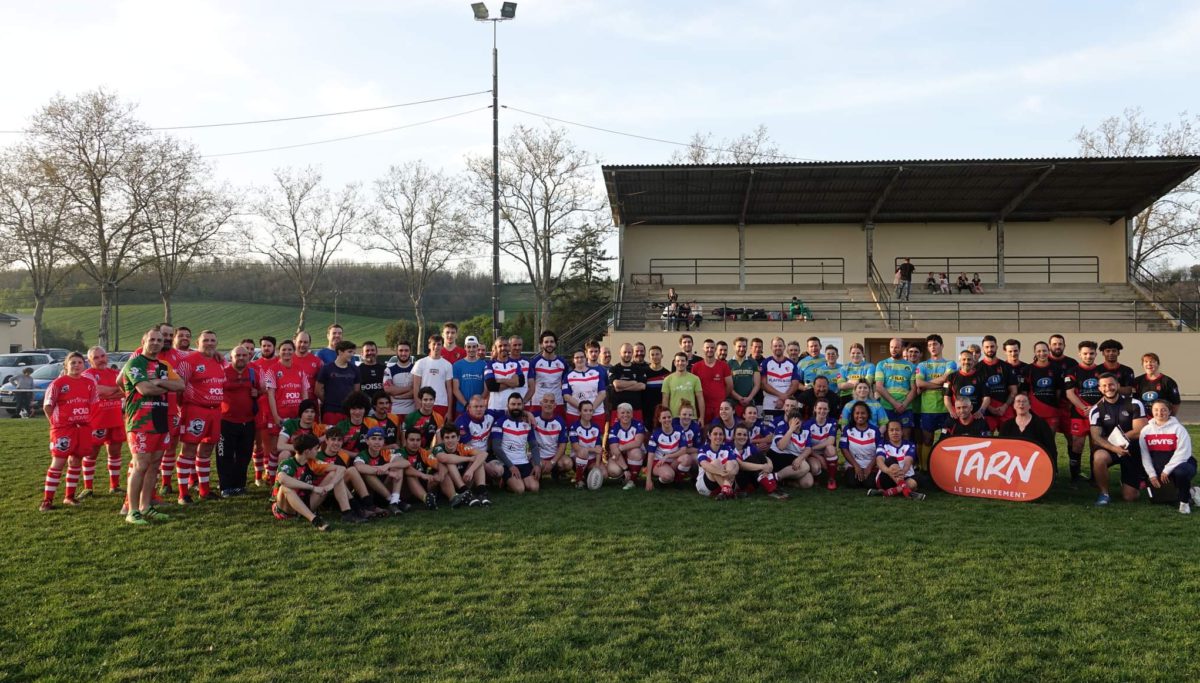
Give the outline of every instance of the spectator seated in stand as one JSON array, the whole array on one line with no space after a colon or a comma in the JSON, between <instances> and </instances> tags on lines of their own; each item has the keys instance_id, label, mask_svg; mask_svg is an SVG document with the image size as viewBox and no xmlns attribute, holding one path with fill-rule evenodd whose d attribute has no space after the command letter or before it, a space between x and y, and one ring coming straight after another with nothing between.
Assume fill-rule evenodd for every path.
<instances>
[{"instance_id":1,"label":"spectator seated in stand","mask_svg":"<svg viewBox=\"0 0 1200 683\"><path fill-rule=\"evenodd\" d=\"M793 295L789 308L790 317L794 320L808 321L812 319L812 314L809 308L797 297Z\"/></svg>"},{"instance_id":2,"label":"spectator seated in stand","mask_svg":"<svg viewBox=\"0 0 1200 683\"><path fill-rule=\"evenodd\" d=\"M961 293L964 291L973 292L973 287L971 283L964 272L961 272L957 279L956 284L957 293Z\"/></svg>"},{"instance_id":3,"label":"spectator seated in stand","mask_svg":"<svg viewBox=\"0 0 1200 683\"><path fill-rule=\"evenodd\" d=\"M926 290L930 293L938 293L938 282L936 277L934 273L930 272L925 282Z\"/></svg>"},{"instance_id":4,"label":"spectator seated in stand","mask_svg":"<svg viewBox=\"0 0 1200 683\"><path fill-rule=\"evenodd\" d=\"M686 302L679 302L677 309L677 330L680 325L685 331L690 329L691 315L690 305Z\"/></svg>"},{"instance_id":5,"label":"spectator seated in stand","mask_svg":"<svg viewBox=\"0 0 1200 683\"><path fill-rule=\"evenodd\" d=\"M690 302L691 320L692 329L698 330L703 320L703 316L702 305L695 301Z\"/></svg>"},{"instance_id":6,"label":"spectator seated in stand","mask_svg":"<svg viewBox=\"0 0 1200 683\"><path fill-rule=\"evenodd\" d=\"M971 281L972 289L973 294L983 294L979 273L975 272Z\"/></svg>"},{"instance_id":7,"label":"spectator seated in stand","mask_svg":"<svg viewBox=\"0 0 1200 683\"><path fill-rule=\"evenodd\" d=\"M942 272L938 279L938 284L940 293L948 294L948 295L952 293L950 287L947 273Z\"/></svg>"}]
</instances>

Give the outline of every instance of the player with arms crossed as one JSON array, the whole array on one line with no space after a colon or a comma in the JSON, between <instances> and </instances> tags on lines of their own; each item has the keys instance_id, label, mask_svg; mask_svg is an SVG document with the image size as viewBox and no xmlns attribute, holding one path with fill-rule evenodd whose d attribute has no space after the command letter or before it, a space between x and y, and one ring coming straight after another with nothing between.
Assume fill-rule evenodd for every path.
<instances>
[{"instance_id":1,"label":"player with arms crossed","mask_svg":"<svg viewBox=\"0 0 1200 683\"><path fill-rule=\"evenodd\" d=\"M167 406L167 394L184 389L184 383L168 364L159 360L158 356L164 342L161 331L151 329L142 338L142 353L131 358L126 364L121 374L121 386L125 395L124 409L127 438L132 457L127 489L128 511L125 520L132 524L142 525L168 517L151 506L156 484L155 478L165 449L172 447L173 437Z\"/></svg>"}]
</instances>

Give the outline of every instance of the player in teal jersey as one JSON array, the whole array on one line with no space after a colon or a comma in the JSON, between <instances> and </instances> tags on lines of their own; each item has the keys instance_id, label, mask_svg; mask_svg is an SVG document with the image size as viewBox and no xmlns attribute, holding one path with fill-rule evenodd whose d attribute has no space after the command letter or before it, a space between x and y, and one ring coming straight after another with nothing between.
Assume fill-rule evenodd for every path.
<instances>
[{"instance_id":1,"label":"player in teal jersey","mask_svg":"<svg viewBox=\"0 0 1200 683\"><path fill-rule=\"evenodd\" d=\"M825 358L821 353L821 341L817 336L811 336L806 341L806 354L797 359L798 376L807 384L811 384L811 381L804 379L807 375L809 368L817 365L821 365L825 364Z\"/></svg>"},{"instance_id":2,"label":"player in teal jersey","mask_svg":"<svg viewBox=\"0 0 1200 683\"><path fill-rule=\"evenodd\" d=\"M958 369L957 363L953 360L943 357L943 338L937 334L932 334L926 337L926 343L930 358L919 363L915 377L915 382L920 394L920 423L921 439L918 444L919 458L919 469L927 472L930 452L935 441L936 433L947 421L947 411L944 404L943 386Z\"/></svg>"},{"instance_id":3,"label":"player in teal jersey","mask_svg":"<svg viewBox=\"0 0 1200 683\"><path fill-rule=\"evenodd\" d=\"M876 391L888 414L889 419L898 421L902 427L905 439L910 441L913 425L913 420L911 407L916 395L916 386L914 382L915 365L902 358L904 343L900 338L894 338L889 341L889 358L876 363L875 380Z\"/></svg>"},{"instance_id":4,"label":"player in teal jersey","mask_svg":"<svg viewBox=\"0 0 1200 683\"><path fill-rule=\"evenodd\" d=\"M837 362L839 358L839 352L835 346L830 345L825 348L824 362L811 364L807 368L805 372L805 383L810 386L817 377L825 377L829 382L830 387L835 388L840 387L841 383L845 381L845 375L843 366Z\"/></svg>"},{"instance_id":5,"label":"player in teal jersey","mask_svg":"<svg viewBox=\"0 0 1200 683\"><path fill-rule=\"evenodd\" d=\"M849 354L850 362L843 365L844 380L839 384L839 392L843 398L848 398L853 394L855 387L860 381L864 381L873 386L874 382L875 365L865 359L865 349L861 343L856 342L850 346Z\"/></svg>"}]
</instances>

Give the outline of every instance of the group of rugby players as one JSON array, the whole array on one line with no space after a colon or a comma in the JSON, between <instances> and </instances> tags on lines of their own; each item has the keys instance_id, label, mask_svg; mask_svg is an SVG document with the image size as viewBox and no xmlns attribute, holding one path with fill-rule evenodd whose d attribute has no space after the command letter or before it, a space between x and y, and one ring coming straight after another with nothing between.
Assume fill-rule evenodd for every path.
<instances>
[{"instance_id":1,"label":"group of rugby players","mask_svg":"<svg viewBox=\"0 0 1200 683\"><path fill-rule=\"evenodd\" d=\"M349 523L407 512L414 505L489 506L489 485L516 493L537 492L545 479L569 479L579 489L588 480L616 479L625 488L684 485L690 479L699 493L719 499L741 498L757 490L783 500L783 486L864 487L868 494L923 499L930 449L942 436L997 434L1036 441L1057 462L1055 430L1068 436L1070 478L1081 481L1084 444L1091 439L1091 473L1100 505L1108 504L1108 467L1120 465L1123 498L1133 501L1142 489L1175 484L1182 513L1200 493L1190 485L1196 470L1186 430L1173 417L1181 399L1175 382L1159 372L1157 355L1145 353L1141 377L1119 362L1120 342L1079 342L1079 360L1067 356L1062 335L1035 344L1033 362L1022 362L1020 342L989 337L952 360L944 357L942 337L930 334L922 346L891 339L888 358L871 364L861 344L850 346L848 363L840 364L838 350L811 336L806 347L775 337L766 356L763 339L736 338L732 345L705 339L697 356L691 335L683 334L668 368L661 347L623 343L615 363L610 350L593 341L567 358L559 355L554 332L540 334L538 354L524 358L521 337L497 338L487 358L474 336L457 345L457 326L449 322L427 340L427 355L414 361L410 342L399 342L393 362L381 363L376 343L353 344L336 324L327 329L327 347L313 352L308 332L278 343L274 337L244 340L224 358L212 330L202 331L196 351L189 328L156 325L121 372L109 368L103 348L69 355L60 376L46 390L51 456L41 510L49 510L66 468L65 506L90 494L97 455L106 448L111 493L125 495L125 521L140 526L168 518L156 505L171 495L181 504L244 494L249 463L257 486L274 486L271 511L280 520L300 515L322 530L328 527L318 509L333 503ZM133 453L124 490L120 489L122 440ZM221 492L209 486L214 447Z\"/></svg>"}]
</instances>

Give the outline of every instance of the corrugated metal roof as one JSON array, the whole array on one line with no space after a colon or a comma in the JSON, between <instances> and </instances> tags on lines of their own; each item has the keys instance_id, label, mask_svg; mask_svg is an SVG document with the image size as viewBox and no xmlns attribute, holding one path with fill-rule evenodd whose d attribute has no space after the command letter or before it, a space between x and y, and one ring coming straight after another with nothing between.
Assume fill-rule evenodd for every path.
<instances>
[{"instance_id":1,"label":"corrugated metal roof","mask_svg":"<svg viewBox=\"0 0 1200 683\"><path fill-rule=\"evenodd\" d=\"M978 221L996 220L1027 221L1090 217L1112 221L1135 214L1200 170L1200 157L1160 157L842 161L697 165L606 165L602 167L614 220L618 224L735 224L744 219L746 223L828 223Z\"/></svg>"}]
</instances>

